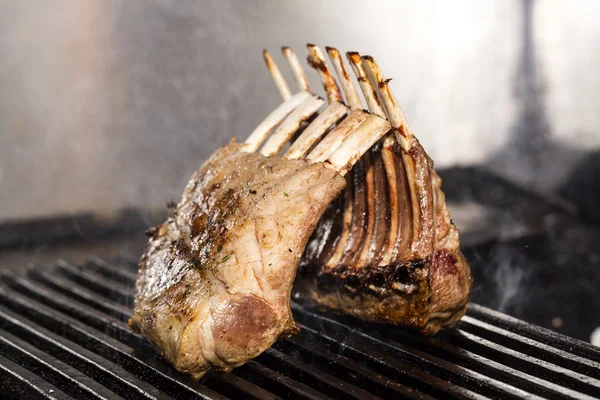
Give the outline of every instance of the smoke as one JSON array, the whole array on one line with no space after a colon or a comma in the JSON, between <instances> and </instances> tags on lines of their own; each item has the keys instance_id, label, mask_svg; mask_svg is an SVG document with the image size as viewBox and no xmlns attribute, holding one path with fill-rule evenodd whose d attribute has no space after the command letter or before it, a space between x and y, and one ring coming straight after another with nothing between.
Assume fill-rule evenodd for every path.
<instances>
[{"instance_id":1,"label":"smoke","mask_svg":"<svg viewBox=\"0 0 600 400\"><path fill-rule=\"evenodd\" d=\"M522 288L528 276L526 272L522 257L519 253L496 255L497 260L492 262L492 266L495 270L493 275L496 286L496 305L494 308L500 311L505 312L523 304L522 298Z\"/></svg>"},{"instance_id":2,"label":"smoke","mask_svg":"<svg viewBox=\"0 0 600 400\"><path fill-rule=\"evenodd\" d=\"M471 265L474 282L474 287L472 293L472 301L481 304L496 310L517 316L522 312L529 299L529 292L527 288L530 282L533 261L528 257L523 246L515 246L508 243L495 243L472 248L468 248L464 251Z\"/></svg>"}]
</instances>

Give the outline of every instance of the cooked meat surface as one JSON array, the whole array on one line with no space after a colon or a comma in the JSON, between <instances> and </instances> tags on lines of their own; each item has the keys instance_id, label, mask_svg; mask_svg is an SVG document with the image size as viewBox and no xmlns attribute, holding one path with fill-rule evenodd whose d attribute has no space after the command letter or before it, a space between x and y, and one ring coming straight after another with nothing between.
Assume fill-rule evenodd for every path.
<instances>
[{"instance_id":1,"label":"cooked meat surface","mask_svg":"<svg viewBox=\"0 0 600 400\"><path fill-rule=\"evenodd\" d=\"M191 178L178 205L172 209L168 220L155 228L139 264L138 291L131 327L145 336L176 369L200 379L210 367L227 370L240 365L269 348L277 339L297 332L290 308L291 288L301 261L301 273L316 303L368 320L407 325L431 334L459 319L466 311L471 283L470 269L459 248L458 231L450 219L440 181L431 161L409 128L396 101L373 59L353 53L347 55L369 110L365 109L336 49L326 49L342 84L340 89L317 46L309 45L309 63L319 72L329 103L313 94L295 55L289 48L282 48L301 90L293 95L268 52L263 55L284 101L241 144L234 141L216 151Z\"/></svg>"},{"instance_id":2,"label":"cooked meat surface","mask_svg":"<svg viewBox=\"0 0 600 400\"><path fill-rule=\"evenodd\" d=\"M433 169L433 164L416 141L411 153L405 153L395 141L390 140L391 145L375 146L352 171L351 181L340 198L346 198L345 206L339 199L329 207L310 240L299 273L305 283L301 286L319 303L338 311L368 320L411 326L432 335L460 319L466 311L471 285L471 275L469 265L460 251L458 231L450 219L441 189L441 180ZM411 194L411 187L418 193L415 202ZM344 220L344 214L351 216Z\"/></svg>"},{"instance_id":3,"label":"cooked meat surface","mask_svg":"<svg viewBox=\"0 0 600 400\"><path fill-rule=\"evenodd\" d=\"M290 292L298 264L307 240L325 209L344 187L345 181L339 173L321 163L310 163L304 160L288 160L240 151L242 144L233 143L218 150L193 176L185 189L182 199L165 223L156 227L140 263L137 301L130 325L149 339L165 358L179 370L199 379L210 366L226 370L239 365L263 352L279 337L294 333L296 329L290 310Z\"/></svg>"}]
</instances>

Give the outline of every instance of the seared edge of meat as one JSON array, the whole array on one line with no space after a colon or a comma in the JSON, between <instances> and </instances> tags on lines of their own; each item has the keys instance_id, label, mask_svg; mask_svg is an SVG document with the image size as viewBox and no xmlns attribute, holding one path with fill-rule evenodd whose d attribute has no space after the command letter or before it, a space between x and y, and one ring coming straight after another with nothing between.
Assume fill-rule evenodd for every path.
<instances>
[{"instance_id":1,"label":"seared edge of meat","mask_svg":"<svg viewBox=\"0 0 600 400\"><path fill-rule=\"evenodd\" d=\"M297 329L290 311L290 292L298 264L307 240L327 206L343 189L346 181L335 170L325 167L323 163L310 163L304 160L287 160L239 151L243 145L233 143L220 149L195 173L185 189L182 199L166 222L155 229L139 265L138 292L131 327L146 336L165 358L179 370L199 379L210 366L226 370L239 365L256 356L269 347L278 337L294 333Z\"/></svg>"}]
</instances>

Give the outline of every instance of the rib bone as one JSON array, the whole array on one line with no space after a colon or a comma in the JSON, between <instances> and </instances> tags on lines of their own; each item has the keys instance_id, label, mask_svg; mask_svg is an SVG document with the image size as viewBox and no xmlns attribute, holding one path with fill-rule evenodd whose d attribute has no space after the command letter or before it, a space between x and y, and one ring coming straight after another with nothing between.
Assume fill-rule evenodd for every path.
<instances>
[{"instance_id":1,"label":"rib bone","mask_svg":"<svg viewBox=\"0 0 600 400\"><path fill-rule=\"evenodd\" d=\"M387 179L389 199L388 204L390 209L389 220L388 238L380 265L388 265L393 257L396 246L396 240L398 236L399 216L400 212L399 207L398 194L398 179L392 147L396 142L393 136L388 135L382 144L381 155Z\"/></svg>"},{"instance_id":2,"label":"rib bone","mask_svg":"<svg viewBox=\"0 0 600 400\"><path fill-rule=\"evenodd\" d=\"M324 59L323 54L319 47L308 43L309 54L308 61L309 65L316 69L319 74L323 84L323 86L327 94L327 97L330 103L337 102L344 102L339 88L335 80L330 72Z\"/></svg>"},{"instance_id":3,"label":"rib bone","mask_svg":"<svg viewBox=\"0 0 600 400\"><path fill-rule=\"evenodd\" d=\"M294 134L300 127L302 122L310 118L325 102L323 99L315 97L309 97L293 111L288 116L277 129L273 135L271 135L260 151L264 156L272 156L277 155L283 146L291 139Z\"/></svg>"},{"instance_id":4,"label":"rib bone","mask_svg":"<svg viewBox=\"0 0 600 400\"><path fill-rule=\"evenodd\" d=\"M309 91L310 93L311 89L307 77L295 53L291 48L287 47L282 47L282 51L287 60L290 67L297 81L300 90Z\"/></svg>"},{"instance_id":5,"label":"rib bone","mask_svg":"<svg viewBox=\"0 0 600 400\"><path fill-rule=\"evenodd\" d=\"M263 53L264 58L271 76L272 76L273 80L283 99L286 100L291 97L291 92L278 67L267 50L264 50Z\"/></svg>"},{"instance_id":6,"label":"rib bone","mask_svg":"<svg viewBox=\"0 0 600 400\"><path fill-rule=\"evenodd\" d=\"M343 141L347 138L350 133L354 132L367 117L369 115L361 110L353 110L340 124L329 132L315 147L308 155L306 158L314 162L319 162L324 161L335 152Z\"/></svg>"},{"instance_id":7,"label":"rib bone","mask_svg":"<svg viewBox=\"0 0 600 400\"><path fill-rule=\"evenodd\" d=\"M346 106L341 103L336 102L329 105L301 134L292 145L284 156L287 159L296 159L305 157L306 155L316 142L319 141L329 128L347 113L348 109Z\"/></svg>"},{"instance_id":8,"label":"rib bone","mask_svg":"<svg viewBox=\"0 0 600 400\"><path fill-rule=\"evenodd\" d=\"M296 94L291 97L279 106L262 121L248 137L245 142L246 145L244 149L248 152L255 152L273 129L276 126L291 112L298 106L307 99L312 97L313 95L308 92L303 91Z\"/></svg>"},{"instance_id":9,"label":"rib bone","mask_svg":"<svg viewBox=\"0 0 600 400\"><path fill-rule=\"evenodd\" d=\"M428 158L409 128L405 117L388 85L389 80L386 80L372 57L367 56L362 57L370 84L384 105L388 118L393 125L397 133L396 137L404 150L403 157L408 172L422 177L422 179L408 179L411 186L411 195L414 207L420 207L414 212L412 252L420 257L425 258L430 257L434 249L435 233L435 227L433 222L436 221L434 200L433 195L431 169Z\"/></svg>"},{"instance_id":10,"label":"rib bone","mask_svg":"<svg viewBox=\"0 0 600 400\"><path fill-rule=\"evenodd\" d=\"M399 134L398 139L404 150L408 151L412 145L412 141L414 137L402 110L388 84L390 80L384 78L379 67L371 56L362 57L362 59L366 65L365 70L368 78L371 83L371 87L375 88L377 94L384 106L388 118L393 127L397 130Z\"/></svg>"},{"instance_id":11,"label":"rib bone","mask_svg":"<svg viewBox=\"0 0 600 400\"><path fill-rule=\"evenodd\" d=\"M327 160L331 165L343 175L354 165L359 157L363 154L389 130L391 126L387 120L375 115L369 115L358 128L348 136L340 146Z\"/></svg>"},{"instance_id":12,"label":"rib bone","mask_svg":"<svg viewBox=\"0 0 600 400\"><path fill-rule=\"evenodd\" d=\"M385 118L385 113L373 89L369 84L366 76L360 55L356 52L348 52L346 54L352 69L356 77L364 97L371 112L384 118Z\"/></svg>"},{"instance_id":13,"label":"rib bone","mask_svg":"<svg viewBox=\"0 0 600 400\"><path fill-rule=\"evenodd\" d=\"M351 109L362 109L362 103L354 85L345 67L340 52L336 48L326 47L326 50L341 82L345 97Z\"/></svg>"}]
</instances>

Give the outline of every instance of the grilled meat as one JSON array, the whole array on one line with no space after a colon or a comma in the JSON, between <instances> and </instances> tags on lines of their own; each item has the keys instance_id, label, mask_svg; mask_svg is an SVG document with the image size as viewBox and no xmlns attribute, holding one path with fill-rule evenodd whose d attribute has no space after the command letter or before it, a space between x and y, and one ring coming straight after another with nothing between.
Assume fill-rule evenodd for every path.
<instances>
[{"instance_id":1,"label":"grilled meat","mask_svg":"<svg viewBox=\"0 0 600 400\"><path fill-rule=\"evenodd\" d=\"M386 115L394 128L394 134L390 133L367 153L351 172L348 187L344 190L343 200L332 204L311 239L302 262L301 274L309 283L307 287L315 301L330 308L367 320L412 326L428 334L435 334L442 328L459 320L466 311L471 287L471 277L469 265L460 251L458 231L450 218L441 187L441 180L433 168L433 163L411 131L398 104L378 66L370 56L361 57L356 53L348 53L348 59L356 75L371 112L380 115ZM331 59L340 58L336 49L328 49Z\"/></svg>"},{"instance_id":2,"label":"grilled meat","mask_svg":"<svg viewBox=\"0 0 600 400\"><path fill-rule=\"evenodd\" d=\"M284 100L241 144L234 141L215 152L191 178L181 200L164 223L155 228L139 264L138 291L131 327L145 336L178 369L199 379L210 367L227 370L240 365L267 349L280 337L293 334L297 329L290 312L290 290L302 258L302 274L309 282L316 301L331 308L367 319L412 325L430 334L460 318L465 311L470 285L469 267L459 250L458 232L449 219L439 179L428 156L410 131L402 113L374 61L349 52L349 60L369 108L365 110L337 49L326 49L341 83L341 89L331 74L318 47L309 44L309 63L319 72L330 105L320 110L326 101L313 94L297 58L289 48L283 49L301 90L293 95L269 53L265 51L266 64ZM292 141L286 153L280 157L283 147Z\"/></svg>"},{"instance_id":3,"label":"grilled meat","mask_svg":"<svg viewBox=\"0 0 600 400\"><path fill-rule=\"evenodd\" d=\"M412 154L405 153L396 142L385 141L383 145L374 147L352 171L351 181L340 198L346 199L332 203L309 241L299 273L304 281L303 286L319 304L367 320L412 326L428 334L434 334L442 328L459 320L466 311L471 285L470 267L459 249L458 231L449 218L441 188L441 180L432 168L431 163L418 144ZM420 201L412 201L410 187L421 189ZM424 157L421 164L412 158ZM413 168L405 168L405 163L411 163Z\"/></svg>"},{"instance_id":4,"label":"grilled meat","mask_svg":"<svg viewBox=\"0 0 600 400\"><path fill-rule=\"evenodd\" d=\"M270 347L279 336L293 334L296 329L290 310L290 291L305 244L326 207L344 187L345 181L338 172L319 163L311 164L304 160L287 160L239 151L244 145L233 143L216 152L191 178L172 217L156 229L140 262L137 300L131 325L149 339L178 370L200 377L209 366L227 369L239 365Z\"/></svg>"}]
</instances>

